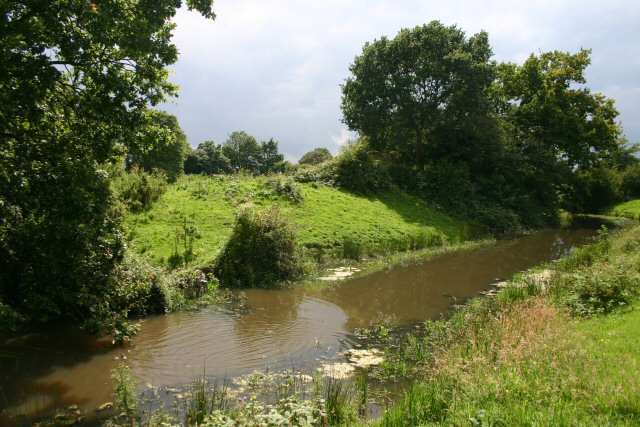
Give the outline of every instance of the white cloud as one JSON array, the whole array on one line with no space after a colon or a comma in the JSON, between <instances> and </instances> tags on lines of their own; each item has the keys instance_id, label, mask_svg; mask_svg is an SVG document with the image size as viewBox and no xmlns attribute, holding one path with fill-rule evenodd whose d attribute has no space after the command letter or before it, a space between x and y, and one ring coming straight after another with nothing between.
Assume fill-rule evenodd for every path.
<instances>
[{"instance_id":1,"label":"white cloud","mask_svg":"<svg viewBox=\"0 0 640 427\"><path fill-rule=\"evenodd\" d=\"M181 94L176 104L166 108L178 116L193 145L209 138L221 142L234 130L243 129L262 139L273 137L279 141L281 150L291 158L297 158L303 153L319 146L334 147L346 138L340 110L340 85L348 75L348 66L360 52L364 43L384 35L392 37L403 27L412 27L437 19L448 25L456 24L469 34L487 30L497 60L521 62L532 52L551 50L576 51L582 47L593 48L592 64L587 73L590 87L616 99L627 134L634 141L640 140L640 121L638 117L637 94L632 89L640 86L640 3L616 1L543 0L526 2L489 0L481 2L468 0L448 2L426 0L327 0L320 2L285 0L216 0L214 5L218 18L214 21L205 20L195 13L180 10L175 19L177 26L174 39L180 50L180 60L173 68L175 75L171 78L181 86Z\"/></svg>"}]
</instances>

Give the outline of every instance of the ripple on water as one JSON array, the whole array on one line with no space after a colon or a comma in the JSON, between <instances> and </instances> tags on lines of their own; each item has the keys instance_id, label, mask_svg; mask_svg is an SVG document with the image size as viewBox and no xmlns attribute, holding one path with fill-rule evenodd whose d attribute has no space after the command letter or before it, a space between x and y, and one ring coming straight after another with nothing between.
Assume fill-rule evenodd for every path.
<instances>
[{"instance_id":1,"label":"ripple on water","mask_svg":"<svg viewBox=\"0 0 640 427\"><path fill-rule=\"evenodd\" d=\"M197 312L177 313L145 320L139 335L133 340L131 364L137 374L143 381L158 384L169 384L180 383L206 372L207 376L220 378L232 376L257 368L272 367L285 367L304 354L317 349L318 345L338 347L340 338L345 334L344 328L346 317L343 311L335 305L315 298L303 297L293 307L265 307L269 300L259 299L248 314L238 315L229 312L204 309Z\"/></svg>"}]
</instances>

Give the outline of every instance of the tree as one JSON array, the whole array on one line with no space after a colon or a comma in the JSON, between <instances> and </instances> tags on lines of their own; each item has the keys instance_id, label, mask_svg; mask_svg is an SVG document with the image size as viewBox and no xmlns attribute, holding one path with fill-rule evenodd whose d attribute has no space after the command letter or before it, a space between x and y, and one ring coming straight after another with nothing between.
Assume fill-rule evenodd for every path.
<instances>
[{"instance_id":1,"label":"tree","mask_svg":"<svg viewBox=\"0 0 640 427\"><path fill-rule=\"evenodd\" d=\"M70 317L82 321L92 319L94 325L100 324L97 316L112 327L123 313L113 313L109 307L109 275L122 256L124 244L117 214L112 207L108 175L101 166L128 151L134 152L138 143L136 133L148 118L147 106L155 105L176 93L176 86L168 82L166 66L177 61L177 50L170 40L175 25L170 20L183 2L178 0L129 0L90 2L83 0L10 0L0 3L0 105L0 282L0 299L28 318ZM213 19L212 0L185 0L187 7Z\"/></svg>"},{"instance_id":2,"label":"tree","mask_svg":"<svg viewBox=\"0 0 640 427\"><path fill-rule=\"evenodd\" d=\"M304 154L298 162L300 165L304 164L313 165L317 165L333 158L333 156L327 148L321 147L322 148L317 148L311 151Z\"/></svg>"},{"instance_id":3,"label":"tree","mask_svg":"<svg viewBox=\"0 0 640 427\"><path fill-rule=\"evenodd\" d=\"M494 68L490 60L492 54L486 33L482 32L467 39L464 33L455 26L448 27L434 20L427 25L401 30L394 39L382 38L364 46L362 53L349 68L352 74L343 86L342 108L345 122L350 129L370 138L372 148L396 160L423 167L430 158L441 156L464 156L475 149L462 143L474 139L472 132L476 127L465 123L482 124L490 110L487 94L494 77Z\"/></svg>"},{"instance_id":4,"label":"tree","mask_svg":"<svg viewBox=\"0 0 640 427\"><path fill-rule=\"evenodd\" d=\"M590 63L590 50L583 49L575 54L556 51L543 53L537 56L532 54L521 66L512 63L500 64L498 68L499 79L494 89L494 98L498 101L500 110L512 126L524 145L529 140L536 140L541 142L547 150L566 164L568 168L586 167L603 159L619 149L621 132L616 120L618 113L614 106L614 102L601 94L594 93L586 86L585 69Z\"/></svg>"},{"instance_id":5,"label":"tree","mask_svg":"<svg viewBox=\"0 0 640 427\"><path fill-rule=\"evenodd\" d=\"M238 171L243 169L253 173L259 173L260 169L261 148L254 137L243 131L235 131L230 134L228 139L223 143L222 150L222 154L229 159L232 168Z\"/></svg>"},{"instance_id":6,"label":"tree","mask_svg":"<svg viewBox=\"0 0 640 427\"><path fill-rule=\"evenodd\" d=\"M590 63L590 50L583 50L575 54L556 51L532 55L521 65L507 63L498 65L498 78L493 89L493 96L515 150L521 154L522 170L533 171L538 176L536 188L537 196L544 193L548 204L555 206L562 201L565 209L596 212L604 204L615 201L615 178L613 169L618 167L616 163L625 161L624 140L620 138L621 131L616 119L618 114L612 101L601 94L594 93L586 86L585 69ZM548 194L555 194L562 196L550 198Z\"/></svg>"},{"instance_id":7,"label":"tree","mask_svg":"<svg viewBox=\"0 0 640 427\"><path fill-rule=\"evenodd\" d=\"M185 161L185 173L200 173L209 175L214 174L223 174L231 172L231 167L229 159L223 154L221 146L212 141L206 141L201 143L196 150L192 150Z\"/></svg>"},{"instance_id":8,"label":"tree","mask_svg":"<svg viewBox=\"0 0 640 427\"><path fill-rule=\"evenodd\" d=\"M169 182L173 182L183 173L185 160L190 148L186 136L182 130L175 116L162 111L150 110L146 112L144 124L140 126L136 138L136 145L130 147L127 162L128 169L135 165L146 171L150 172L156 169L164 172Z\"/></svg>"},{"instance_id":9,"label":"tree","mask_svg":"<svg viewBox=\"0 0 640 427\"><path fill-rule=\"evenodd\" d=\"M271 138L267 141L262 141L260 145L261 152L260 155L260 173L263 174L283 172L284 168L284 157L278 150L278 142Z\"/></svg>"}]
</instances>

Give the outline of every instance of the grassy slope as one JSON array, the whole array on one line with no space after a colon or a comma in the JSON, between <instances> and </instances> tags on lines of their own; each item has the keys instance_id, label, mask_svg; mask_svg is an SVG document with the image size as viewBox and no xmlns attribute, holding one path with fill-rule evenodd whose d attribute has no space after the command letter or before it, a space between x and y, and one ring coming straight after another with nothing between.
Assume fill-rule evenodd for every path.
<instances>
[{"instance_id":1,"label":"grassy slope","mask_svg":"<svg viewBox=\"0 0 640 427\"><path fill-rule=\"evenodd\" d=\"M297 225L299 242L308 247L332 248L341 245L346 237L365 248L365 252L383 252L408 248L415 236L436 244L439 240L458 241L465 235L466 224L439 212L420 201L397 191L393 191L374 197L365 197L323 186L314 186L310 184L296 184L304 200L300 203L289 200L285 194L278 194L264 177L254 178L238 176L184 176L173 185L149 211L129 215L126 224L132 238L134 250L145 254L154 264L163 264L174 251L176 230L181 229L186 217L188 225L196 226L198 238L194 241L195 265L211 263L231 232L234 221L234 213L241 204L251 203L261 209L276 202ZM183 250L181 241L179 251Z\"/></svg>"},{"instance_id":2,"label":"grassy slope","mask_svg":"<svg viewBox=\"0 0 640 427\"><path fill-rule=\"evenodd\" d=\"M636 200L632 200L627 202L621 203L610 208L607 212L608 215L625 217L632 219L640 220L640 199Z\"/></svg>"},{"instance_id":3,"label":"grassy slope","mask_svg":"<svg viewBox=\"0 0 640 427\"><path fill-rule=\"evenodd\" d=\"M383 418L381 424L388 426L421 425L426 422L441 425L637 425L640 421L640 305L638 299L640 264L640 227L636 227L614 238L611 251L596 255L592 264L589 250L558 267L563 270L552 281L550 294L537 292L526 288L508 288L494 300L476 300L459 312L448 326L459 335L450 347L436 355L436 361L426 374ZM633 294L630 305L606 315L587 317L572 316L563 299L553 296L556 281L572 286L611 267L617 265L627 272Z\"/></svg>"}]
</instances>

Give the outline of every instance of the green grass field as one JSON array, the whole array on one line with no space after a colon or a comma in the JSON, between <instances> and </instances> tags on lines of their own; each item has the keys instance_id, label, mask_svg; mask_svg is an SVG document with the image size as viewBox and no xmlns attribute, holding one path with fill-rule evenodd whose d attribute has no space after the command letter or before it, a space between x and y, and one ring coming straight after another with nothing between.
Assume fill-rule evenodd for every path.
<instances>
[{"instance_id":1,"label":"green grass field","mask_svg":"<svg viewBox=\"0 0 640 427\"><path fill-rule=\"evenodd\" d=\"M640 290L640 227L636 226L597 244L577 251L565 261L555 264L558 270L546 287L522 287L524 276L511 288L504 288L496 299L476 299L461 308L444 326L444 340L438 334L426 336L427 342L447 344L433 350L435 359L402 398L385 413L380 421L381 426L446 425L587 425L591 426L612 425L630 426L640 424ZM613 301L613 308L582 316L575 308L578 301L583 304L603 307L598 302ZM619 270L624 275L608 274Z\"/></svg>"},{"instance_id":2,"label":"green grass field","mask_svg":"<svg viewBox=\"0 0 640 427\"><path fill-rule=\"evenodd\" d=\"M640 220L640 199L636 199L638 200L633 200L616 205L608 209L606 213L609 215L623 217L638 220Z\"/></svg>"},{"instance_id":3,"label":"green grass field","mask_svg":"<svg viewBox=\"0 0 640 427\"><path fill-rule=\"evenodd\" d=\"M391 191L373 196L361 196L341 190L320 185L292 183L285 178L230 176L184 176L174 183L150 210L127 216L126 225L134 251L142 254L154 264L162 266L177 249L179 253L184 250L185 239L182 231L185 225L195 227L193 247L195 265L208 265L213 261L230 234L235 221L235 212L244 205L252 205L259 210L276 203L296 227L299 243L305 247L338 253L346 239L362 248L363 255L389 252L433 245L443 242L458 242L466 237L468 226L465 222L442 213L415 198L398 191Z\"/></svg>"}]
</instances>

